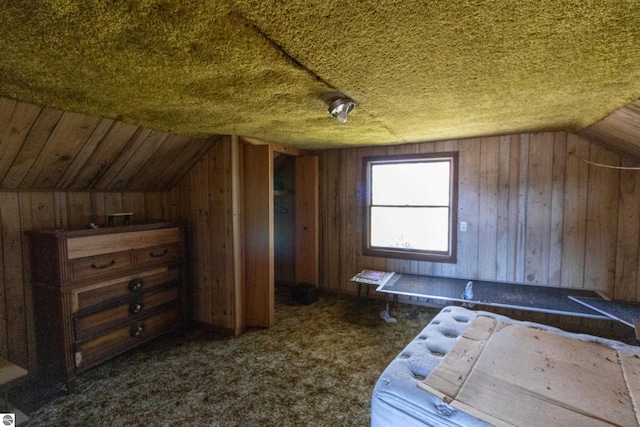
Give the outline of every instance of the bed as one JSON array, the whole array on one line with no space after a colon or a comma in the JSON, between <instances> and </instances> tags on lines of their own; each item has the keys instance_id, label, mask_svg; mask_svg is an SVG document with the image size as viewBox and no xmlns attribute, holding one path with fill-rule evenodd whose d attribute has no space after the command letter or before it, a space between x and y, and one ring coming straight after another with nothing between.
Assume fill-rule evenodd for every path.
<instances>
[{"instance_id":1,"label":"bed","mask_svg":"<svg viewBox=\"0 0 640 427\"><path fill-rule=\"evenodd\" d=\"M387 367L379 378L372 393L371 410L371 427L525 425L502 416L502 412L526 412L518 408L513 399L522 400L534 421L527 421L526 425L549 423L549 419L539 418L535 407L549 403L547 398L539 396L553 388L569 398L569 403L553 402L553 409L541 409L551 417L556 417L550 425L555 425L567 415L578 417L582 425L640 425L636 411L638 404L636 398L640 393L640 348L615 341L588 335L571 333L555 328L530 322L517 321L504 316L482 311L474 311L458 306L444 307ZM538 348L527 349L526 345L540 345L551 342L550 351L573 346L593 346L574 350L597 360L584 362L593 365L596 387L578 383L587 383L583 367L573 366L574 360L569 360L570 366L557 367L557 371L549 369L552 379L545 379L540 374L544 367L535 368L536 361L526 361L528 357L544 357ZM475 379L476 372L480 372L480 362L490 365L498 365L498 371L509 371L519 364L532 372L516 374L527 384L540 379L542 391L526 391L523 399L520 389L511 390L509 381ZM490 401L488 406L497 406L498 414L487 414L477 409L474 402L470 407L461 397L460 388L470 388L475 380L477 399L493 399L501 394L508 404ZM522 341L511 350L505 351L494 346L494 340L508 332ZM479 328L486 327L487 322L493 322L495 330L486 341L467 339ZM625 418L617 418L621 409L603 400L608 392L628 413ZM457 374L463 359L474 359L466 374ZM615 381L606 369L621 373L617 383L610 384L605 381ZM463 358L470 350L469 344L476 350L475 358ZM579 384L579 392L569 389L574 382ZM587 403L589 398L599 400L596 406ZM560 378L557 372L567 372L567 378ZM509 362L506 356L513 353L514 360ZM447 389L455 386L459 387L452 392ZM572 421L562 421L566 425L571 425Z\"/></svg>"}]
</instances>

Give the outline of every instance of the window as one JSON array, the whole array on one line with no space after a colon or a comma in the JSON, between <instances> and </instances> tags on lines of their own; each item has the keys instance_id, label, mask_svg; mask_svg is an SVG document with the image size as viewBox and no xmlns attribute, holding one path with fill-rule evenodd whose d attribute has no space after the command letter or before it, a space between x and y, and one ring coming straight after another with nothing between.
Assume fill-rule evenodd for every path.
<instances>
[{"instance_id":1,"label":"window","mask_svg":"<svg viewBox=\"0 0 640 427\"><path fill-rule=\"evenodd\" d=\"M366 188L366 200L364 226L364 254L367 255L429 261L456 263L457 187L457 174L458 152L400 156L367 157L363 159Z\"/></svg>"}]
</instances>

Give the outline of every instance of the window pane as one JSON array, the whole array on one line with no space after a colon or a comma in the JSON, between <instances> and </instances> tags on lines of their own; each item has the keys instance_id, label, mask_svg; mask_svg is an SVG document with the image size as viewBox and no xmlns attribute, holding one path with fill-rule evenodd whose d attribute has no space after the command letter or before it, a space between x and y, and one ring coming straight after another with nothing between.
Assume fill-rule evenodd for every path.
<instances>
[{"instance_id":1,"label":"window pane","mask_svg":"<svg viewBox=\"0 0 640 427\"><path fill-rule=\"evenodd\" d=\"M449 208L405 208L371 207L371 238L370 243L372 247L383 247L430 251L449 251L448 238Z\"/></svg>"},{"instance_id":2,"label":"window pane","mask_svg":"<svg viewBox=\"0 0 640 427\"><path fill-rule=\"evenodd\" d=\"M419 162L396 164L392 163L386 164L374 164L371 169L372 205L392 205L403 206L412 205L449 206L449 199L450 161L433 161L431 162Z\"/></svg>"}]
</instances>

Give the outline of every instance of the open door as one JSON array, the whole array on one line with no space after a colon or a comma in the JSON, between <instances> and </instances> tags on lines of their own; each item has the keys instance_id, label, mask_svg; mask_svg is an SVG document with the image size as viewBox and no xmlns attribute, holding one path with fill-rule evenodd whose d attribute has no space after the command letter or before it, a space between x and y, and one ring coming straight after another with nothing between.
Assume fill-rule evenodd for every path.
<instances>
[{"instance_id":1,"label":"open door","mask_svg":"<svg viewBox=\"0 0 640 427\"><path fill-rule=\"evenodd\" d=\"M245 326L250 327L271 327L275 322L274 267L273 160L273 148L269 145L260 145L244 144L244 227L245 257L244 261L245 275L244 279L245 285L244 291L245 299Z\"/></svg>"},{"instance_id":2,"label":"open door","mask_svg":"<svg viewBox=\"0 0 640 427\"><path fill-rule=\"evenodd\" d=\"M269 144L257 145L244 143L243 159L244 173L244 308L246 327L271 327L275 322L275 257L274 238L275 232L274 213L274 147ZM295 227L290 229L295 231L295 282L318 285L318 244L319 240L318 187L318 158L314 156L295 157Z\"/></svg>"}]
</instances>

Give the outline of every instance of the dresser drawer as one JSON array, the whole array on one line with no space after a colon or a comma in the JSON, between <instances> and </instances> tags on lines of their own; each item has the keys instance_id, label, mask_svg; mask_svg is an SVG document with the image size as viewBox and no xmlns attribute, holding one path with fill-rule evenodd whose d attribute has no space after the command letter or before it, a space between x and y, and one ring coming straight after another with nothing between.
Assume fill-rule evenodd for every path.
<instances>
[{"instance_id":1,"label":"dresser drawer","mask_svg":"<svg viewBox=\"0 0 640 427\"><path fill-rule=\"evenodd\" d=\"M130 252L117 252L104 255L77 259L70 262L70 269L71 279L75 281L80 280L98 277L126 270L132 266L132 261Z\"/></svg>"},{"instance_id":2,"label":"dresser drawer","mask_svg":"<svg viewBox=\"0 0 640 427\"><path fill-rule=\"evenodd\" d=\"M81 316L74 317L74 324L76 340L83 340L89 337L97 335L111 328L124 323L129 323L146 315L164 307L177 306L180 296L179 288L170 288L157 292L140 294L121 301L116 305L105 309Z\"/></svg>"},{"instance_id":3,"label":"dresser drawer","mask_svg":"<svg viewBox=\"0 0 640 427\"><path fill-rule=\"evenodd\" d=\"M67 258L70 260L91 256L103 255L119 251L134 250L149 247L171 244L173 243L180 244L181 240L181 233L179 228L173 227L153 230L141 231L135 231L111 234L106 234L91 236L75 237L67 239Z\"/></svg>"},{"instance_id":4,"label":"dresser drawer","mask_svg":"<svg viewBox=\"0 0 640 427\"><path fill-rule=\"evenodd\" d=\"M74 304L74 312L81 309L138 293L148 292L168 283L178 284L181 277L181 273L179 269L159 268L133 275L130 275L88 286L75 290L73 294Z\"/></svg>"},{"instance_id":5,"label":"dresser drawer","mask_svg":"<svg viewBox=\"0 0 640 427\"><path fill-rule=\"evenodd\" d=\"M180 308L173 308L139 320L134 321L97 338L82 342L76 342L75 349L75 362L76 368L87 368L122 352L137 346L143 342L169 331L180 324L183 320Z\"/></svg>"},{"instance_id":6,"label":"dresser drawer","mask_svg":"<svg viewBox=\"0 0 640 427\"><path fill-rule=\"evenodd\" d=\"M180 259L181 255L179 245L175 244L167 245L138 249L134 251L134 262L136 266L142 266L160 263L170 263Z\"/></svg>"}]
</instances>

